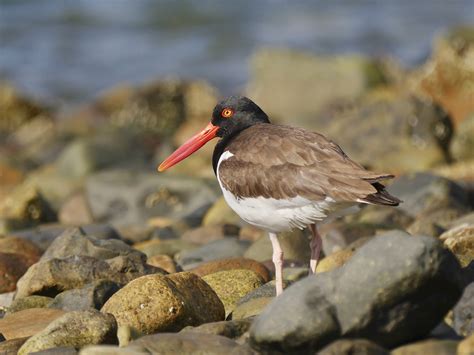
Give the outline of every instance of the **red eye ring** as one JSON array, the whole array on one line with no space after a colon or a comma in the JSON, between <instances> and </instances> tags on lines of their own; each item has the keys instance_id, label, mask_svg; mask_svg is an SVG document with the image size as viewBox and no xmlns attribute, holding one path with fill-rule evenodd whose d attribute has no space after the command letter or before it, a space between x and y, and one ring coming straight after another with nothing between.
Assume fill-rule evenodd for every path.
<instances>
[{"instance_id":1,"label":"red eye ring","mask_svg":"<svg viewBox=\"0 0 474 355\"><path fill-rule=\"evenodd\" d=\"M224 108L221 113L221 116L224 118L229 118L233 116L234 112L232 109L228 108Z\"/></svg>"}]
</instances>

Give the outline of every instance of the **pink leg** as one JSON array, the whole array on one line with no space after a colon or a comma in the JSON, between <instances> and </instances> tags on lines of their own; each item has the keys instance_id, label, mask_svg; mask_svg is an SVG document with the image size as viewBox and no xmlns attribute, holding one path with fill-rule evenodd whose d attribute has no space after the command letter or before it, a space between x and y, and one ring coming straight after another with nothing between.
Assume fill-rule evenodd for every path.
<instances>
[{"instance_id":1,"label":"pink leg","mask_svg":"<svg viewBox=\"0 0 474 355\"><path fill-rule=\"evenodd\" d=\"M273 261L275 268L276 295L279 296L283 291L283 280L282 276L283 264L283 252L282 250L276 234L269 232L269 237L272 244L273 252L272 262Z\"/></svg>"},{"instance_id":2,"label":"pink leg","mask_svg":"<svg viewBox=\"0 0 474 355\"><path fill-rule=\"evenodd\" d=\"M315 224L311 224L310 227L312 234L312 238L310 242L311 253L310 266L310 274L314 274L316 272L316 268L318 263L321 250L322 246L322 241L321 237L318 232Z\"/></svg>"}]
</instances>

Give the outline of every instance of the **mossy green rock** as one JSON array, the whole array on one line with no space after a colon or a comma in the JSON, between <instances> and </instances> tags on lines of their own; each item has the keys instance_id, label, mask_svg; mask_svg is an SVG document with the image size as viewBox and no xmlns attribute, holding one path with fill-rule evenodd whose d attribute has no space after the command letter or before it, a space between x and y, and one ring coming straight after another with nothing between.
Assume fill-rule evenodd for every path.
<instances>
[{"instance_id":1,"label":"mossy green rock","mask_svg":"<svg viewBox=\"0 0 474 355\"><path fill-rule=\"evenodd\" d=\"M28 339L18 352L19 355L24 355L47 349L64 346L80 347L91 344L112 344L116 343L116 339L117 323L112 315L90 310L91 311L71 312L65 314L51 323L42 331Z\"/></svg>"},{"instance_id":2,"label":"mossy green rock","mask_svg":"<svg viewBox=\"0 0 474 355\"><path fill-rule=\"evenodd\" d=\"M9 307L7 313L12 313L20 311L31 308L47 308L53 299L49 297L43 296L33 295L18 299L15 299Z\"/></svg>"},{"instance_id":3,"label":"mossy green rock","mask_svg":"<svg viewBox=\"0 0 474 355\"><path fill-rule=\"evenodd\" d=\"M256 273L250 270L241 269L222 271L207 275L203 277L203 280L207 282L216 293L224 305L226 313L226 315L233 311L238 300L255 289L263 285L263 282L260 276Z\"/></svg>"}]
</instances>

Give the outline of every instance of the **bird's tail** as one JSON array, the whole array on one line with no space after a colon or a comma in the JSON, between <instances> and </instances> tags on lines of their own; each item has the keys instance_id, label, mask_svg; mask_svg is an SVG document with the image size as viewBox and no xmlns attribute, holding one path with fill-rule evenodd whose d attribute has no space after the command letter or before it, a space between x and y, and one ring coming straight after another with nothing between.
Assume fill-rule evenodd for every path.
<instances>
[{"instance_id":1,"label":"bird's tail","mask_svg":"<svg viewBox=\"0 0 474 355\"><path fill-rule=\"evenodd\" d=\"M376 181L371 184L376 188L377 192L366 196L365 198L360 199L360 203L361 202L378 205L399 206L398 205L403 202L403 201L394 196L390 195L386 190L384 185L377 181Z\"/></svg>"}]
</instances>

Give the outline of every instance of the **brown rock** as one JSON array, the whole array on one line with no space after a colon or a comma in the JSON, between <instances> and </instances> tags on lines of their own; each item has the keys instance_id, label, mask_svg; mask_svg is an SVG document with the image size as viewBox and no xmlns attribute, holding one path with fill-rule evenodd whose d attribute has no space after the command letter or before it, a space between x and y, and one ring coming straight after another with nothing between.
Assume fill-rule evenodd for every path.
<instances>
[{"instance_id":1,"label":"brown rock","mask_svg":"<svg viewBox=\"0 0 474 355\"><path fill-rule=\"evenodd\" d=\"M21 255L24 259L25 262L28 267L33 264L37 262L41 256L42 252L35 244L29 241L22 238L14 237L8 237L0 237L0 248L1 252L6 253L11 253Z\"/></svg>"},{"instance_id":2,"label":"brown rock","mask_svg":"<svg viewBox=\"0 0 474 355\"><path fill-rule=\"evenodd\" d=\"M223 320L225 315L223 305L211 287L197 276L188 272L165 275L150 275L138 278L129 283L110 298L100 311L113 314L117 320L119 326L127 325L145 334L168 331L177 331L188 325L194 326L209 322Z\"/></svg>"},{"instance_id":3,"label":"brown rock","mask_svg":"<svg viewBox=\"0 0 474 355\"><path fill-rule=\"evenodd\" d=\"M336 252L328 256L323 258L318 264L316 269L316 273L327 272L325 271L330 271L343 265L350 259L354 252L354 248L348 248Z\"/></svg>"},{"instance_id":4,"label":"brown rock","mask_svg":"<svg viewBox=\"0 0 474 355\"><path fill-rule=\"evenodd\" d=\"M240 228L239 239L244 240L248 240L252 242L254 242L259 239L264 237L267 233L266 231L250 225L245 225L241 229Z\"/></svg>"},{"instance_id":5,"label":"brown rock","mask_svg":"<svg viewBox=\"0 0 474 355\"><path fill-rule=\"evenodd\" d=\"M362 355L388 355L391 353L389 351L370 341L365 339L341 339L333 342L319 351L318 350L318 355L351 355L355 354Z\"/></svg>"},{"instance_id":6,"label":"brown rock","mask_svg":"<svg viewBox=\"0 0 474 355\"><path fill-rule=\"evenodd\" d=\"M153 255L147 259L147 263L150 265L161 268L169 273L176 273L177 271L177 267L175 262L174 261L170 256L166 255Z\"/></svg>"},{"instance_id":7,"label":"brown rock","mask_svg":"<svg viewBox=\"0 0 474 355\"><path fill-rule=\"evenodd\" d=\"M264 283L270 281L271 277L269 272L267 268L262 264L254 260L240 257L235 258L223 259L207 262L198 266L190 271L201 277L214 273L221 271L241 269L251 270L259 275Z\"/></svg>"},{"instance_id":8,"label":"brown rock","mask_svg":"<svg viewBox=\"0 0 474 355\"><path fill-rule=\"evenodd\" d=\"M255 316L260 314L265 308L275 297L257 297L259 298L254 298L240 304L232 311L232 320L239 320Z\"/></svg>"},{"instance_id":9,"label":"brown rock","mask_svg":"<svg viewBox=\"0 0 474 355\"><path fill-rule=\"evenodd\" d=\"M144 253L149 257L156 255L162 255L164 254L172 257L179 252L185 250L193 249L197 246L193 243L187 242L180 239L161 240L159 239L152 239L147 241L137 243L133 245L134 248Z\"/></svg>"},{"instance_id":10,"label":"brown rock","mask_svg":"<svg viewBox=\"0 0 474 355\"><path fill-rule=\"evenodd\" d=\"M0 342L0 354L5 355L16 355L21 346L25 343L28 338L29 337L25 337L21 338L17 338Z\"/></svg>"},{"instance_id":11,"label":"brown rock","mask_svg":"<svg viewBox=\"0 0 474 355\"><path fill-rule=\"evenodd\" d=\"M25 310L9 314L2 319L0 319L0 333L7 339L27 337L31 336L41 331L54 320L67 313L58 309L36 308L31 308Z\"/></svg>"},{"instance_id":12,"label":"brown rock","mask_svg":"<svg viewBox=\"0 0 474 355\"><path fill-rule=\"evenodd\" d=\"M89 208L85 196L81 193L76 193L67 200L60 208L58 215L59 222L66 225L85 225L90 224L94 222Z\"/></svg>"},{"instance_id":13,"label":"brown rock","mask_svg":"<svg viewBox=\"0 0 474 355\"><path fill-rule=\"evenodd\" d=\"M2 276L0 279L0 293L4 293L16 290L16 283L23 275L27 270L29 265L28 264L24 257L18 254L0 252L0 275Z\"/></svg>"},{"instance_id":14,"label":"brown rock","mask_svg":"<svg viewBox=\"0 0 474 355\"><path fill-rule=\"evenodd\" d=\"M181 239L185 241L201 245L209 243L209 242L225 238L227 236L237 236L239 233L239 227L232 225L219 225L203 226L186 231L182 236Z\"/></svg>"},{"instance_id":15,"label":"brown rock","mask_svg":"<svg viewBox=\"0 0 474 355\"><path fill-rule=\"evenodd\" d=\"M220 197L212 206L207 212L204 217L202 223L203 226L222 225L227 224L236 225L240 225L241 221L240 217L229 207L223 197Z\"/></svg>"},{"instance_id":16,"label":"brown rock","mask_svg":"<svg viewBox=\"0 0 474 355\"><path fill-rule=\"evenodd\" d=\"M474 354L474 333L473 333L460 342L457 349L457 355L461 355Z\"/></svg>"},{"instance_id":17,"label":"brown rock","mask_svg":"<svg viewBox=\"0 0 474 355\"><path fill-rule=\"evenodd\" d=\"M427 354L446 355L451 355L455 354L457 349L458 341L450 340L441 340L429 339L401 346L393 350L390 354L393 355L423 355Z\"/></svg>"},{"instance_id":18,"label":"brown rock","mask_svg":"<svg viewBox=\"0 0 474 355\"><path fill-rule=\"evenodd\" d=\"M453 228L447 231L440 236L440 240L444 240L444 246L451 250L457 258L463 267L468 266L474 259L474 224L470 223L464 223Z\"/></svg>"}]
</instances>

